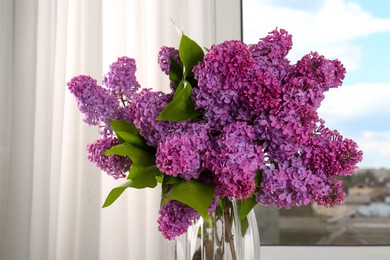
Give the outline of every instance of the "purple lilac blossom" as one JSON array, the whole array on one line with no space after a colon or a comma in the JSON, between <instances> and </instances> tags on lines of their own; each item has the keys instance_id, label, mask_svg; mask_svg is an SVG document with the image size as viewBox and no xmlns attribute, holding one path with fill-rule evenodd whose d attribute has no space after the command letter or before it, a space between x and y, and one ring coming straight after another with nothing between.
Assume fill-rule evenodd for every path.
<instances>
[{"instance_id":1,"label":"purple lilac blossom","mask_svg":"<svg viewBox=\"0 0 390 260\"><path fill-rule=\"evenodd\" d=\"M198 179L200 173L204 168L203 163L204 159L204 155L209 145L208 125L193 123L186 129L181 129L166 137L159 143L156 154L156 164L159 169L166 174L172 176L178 176L178 175L187 180L194 179Z\"/></svg>"},{"instance_id":2,"label":"purple lilac blossom","mask_svg":"<svg viewBox=\"0 0 390 260\"><path fill-rule=\"evenodd\" d=\"M198 88L193 88L193 95L197 110L198 109L204 110L204 116L211 127L221 129L226 125L235 121L238 115L239 99L240 93L245 85L247 80L246 76L250 71L254 69L254 61L246 45L240 41L227 41L217 45L213 45L208 53L204 56L204 60L196 65L193 70L194 76L198 83ZM240 111L240 117L246 118L244 111Z\"/></svg>"},{"instance_id":3,"label":"purple lilac blossom","mask_svg":"<svg viewBox=\"0 0 390 260\"><path fill-rule=\"evenodd\" d=\"M134 123L149 145L156 147L156 165L166 175L177 176L187 180L195 179L216 186L215 197L209 208L210 213L217 207L219 198L232 197L243 199L254 193L259 204L287 207L305 205L313 202L330 207L341 203L345 195L341 183L336 177L340 175L350 175L357 169L356 164L362 160L362 153L355 142L346 138L336 131L326 128L316 111L324 97L324 92L341 85L346 70L338 60L328 60L314 51L292 65L286 57L292 46L292 36L282 29L275 29L256 44L248 46L240 41L228 41L214 46L193 69L194 77L197 82L192 94L196 109L204 111L202 120L178 122L159 121L155 119L172 99L172 95L145 89L137 93L139 86L135 76L136 67L133 59L122 57L112 64L103 81L107 89L98 86L95 80L87 76L77 76L68 83L70 91L76 96L80 111L86 115L84 121L91 125L105 126L100 132L103 137L87 147L90 154L88 158L114 178L126 177L124 173L132 164L129 158L115 155L106 157L101 153L118 143L108 123L108 119L121 119ZM199 218L199 214L192 208L177 201L170 201L160 209L159 229L167 239L172 239L185 232L194 219ZM172 59L182 66L177 49L163 46L158 55L158 62L162 71L168 75ZM255 179L257 171L261 173L261 183L256 187Z\"/></svg>"},{"instance_id":4,"label":"purple lilac blossom","mask_svg":"<svg viewBox=\"0 0 390 260\"><path fill-rule=\"evenodd\" d=\"M242 105L246 110L249 114L255 118L260 115L265 113L271 109L277 108L280 104L282 100L280 93L281 93L281 86L274 77L270 77L260 71L257 69L250 72L246 76L247 79L242 90L240 94L240 101Z\"/></svg>"},{"instance_id":5,"label":"purple lilac blossom","mask_svg":"<svg viewBox=\"0 0 390 260\"><path fill-rule=\"evenodd\" d=\"M280 156L283 152L275 156L271 153L267 155L270 163L262 167L263 178L260 189L256 194L257 201L262 204L267 205L274 204L280 207L287 207L305 205L315 201L320 205L324 205L328 207L341 204L345 195L342 189L341 182L333 178L337 175L350 175L357 169L356 164L362 160L362 152L357 149L357 144L349 139L345 139L336 131L332 131L324 127L321 120L321 124L314 134L301 145L301 150L294 155L286 156Z\"/></svg>"},{"instance_id":6,"label":"purple lilac blossom","mask_svg":"<svg viewBox=\"0 0 390 260\"><path fill-rule=\"evenodd\" d=\"M163 235L166 239L171 240L182 234L186 232L189 226L191 226L194 220L199 219L200 215L193 209L185 204L175 200L171 200L161 208L159 212L158 225L159 223L158 229Z\"/></svg>"},{"instance_id":7,"label":"purple lilac blossom","mask_svg":"<svg viewBox=\"0 0 390 260\"><path fill-rule=\"evenodd\" d=\"M172 47L162 46L158 54L158 63L162 71L167 75L169 75L170 70L171 60L172 59L178 63L180 65L182 65L179 55L179 51L176 49Z\"/></svg>"},{"instance_id":8,"label":"purple lilac blossom","mask_svg":"<svg viewBox=\"0 0 390 260\"><path fill-rule=\"evenodd\" d=\"M248 109L252 115L257 116L268 110L276 108L282 103L283 99L284 78L287 76L292 68L289 61L286 57L292 46L292 36L282 29L278 30L276 29L268 34L269 35L261 39L257 44L249 46L249 50L254 60L255 60L256 68L249 77L252 83L246 84L241 97L243 103Z\"/></svg>"},{"instance_id":9,"label":"purple lilac blossom","mask_svg":"<svg viewBox=\"0 0 390 260\"><path fill-rule=\"evenodd\" d=\"M263 38L261 38L259 42L255 45L250 45L250 50L255 58L257 63L263 62L267 63L268 62L272 62L284 60L291 49L293 44L292 41L292 35L288 34L286 30L282 29L278 30L279 29L274 29L273 31L269 32L267 36Z\"/></svg>"},{"instance_id":10,"label":"purple lilac blossom","mask_svg":"<svg viewBox=\"0 0 390 260\"><path fill-rule=\"evenodd\" d=\"M352 174L357 168L356 164L362 160L362 151L359 151L356 143L350 139L344 138L340 133L335 130L331 130L321 125L318 132L312 136L308 143L308 144L302 152L302 156L306 165L309 165L312 171L318 172L328 177L339 175L347 176Z\"/></svg>"},{"instance_id":11,"label":"purple lilac blossom","mask_svg":"<svg viewBox=\"0 0 390 260\"><path fill-rule=\"evenodd\" d=\"M253 143L254 135L252 127L243 122L235 122L225 127L221 135L217 137L214 147L211 147L206 165L212 172L214 176L214 180L216 187L216 196L222 197L234 197L238 199L246 199L255 189L255 182L256 170L262 166L264 156L261 147Z\"/></svg>"},{"instance_id":12,"label":"purple lilac blossom","mask_svg":"<svg viewBox=\"0 0 390 260\"><path fill-rule=\"evenodd\" d=\"M244 106L250 111L251 115L257 116L264 112L279 106L282 101L282 86L284 78L289 72L292 66L290 66L289 61L286 57L292 46L292 36L288 34L284 29L271 31L269 35L261 39L257 44L249 46L249 50L253 59L255 60L256 69L252 71L252 75L249 76L250 80L244 87L244 89L241 95L241 100Z\"/></svg>"},{"instance_id":13,"label":"purple lilac blossom","mask_svg":"<svg viewBox=\"0 0 390 260\"><path fill-rule=\"evenodd\" d=\"M67 85L72 94L74 94L77 100L79 110L85 115L84 121L90 125L94 125L103 126L108 124L108 120L115 118L117 118L119 111L119 103L117 99L109 94L107 90L97 85L97 81L89 76L82 75L72 78L71 80Z\"/></svg>"},{"instance_id":14,"label":"purple lilac blossom","mask_svg":"<svg viewBox=\"0 0 390 260\"><path fill-rule=\"evenodd\" d=\"M310 192L311 187L307 182L311 175L302 164L302 160L298 158L297 159L282 161L277 164L271 163L262 166L262 180L259 191L255 193L257 202L264 205L276 204L276 206L289 208L293 205L306 205L313 201L314 197Z\"/></svg>"},{"instance_id":15,"label":"purple lilac blossom","mask_svg":"<svg viewBox=\"0 0 390 260\"><path fill-rule=\"evenodd\" d=\"M130 110L133 115L134 121L133 121L136 126L140 131L140 133L146 140L148 145L152 146L157 147L160 140L169 130L177 124L164 121L160 121L155 119L163 109L172 99L172 95L163 93L159 91L155 92L149 89L143 89L133 97L133 102L130 106Z\"/></svg>"},{"instance_id":16,"label":"purple lilac blossom","mask_svg":"<svg viewBox=\"0 0 390 260\"><path fill-rule=\"evenodd\" d=\"M323 93L329 90L329 88L336 88L342 84L342 80L344 79L346 71L342 64L337 60L329 60L324 58L324 56L320 55L316 51L306 55L300 60L294 66L291 72L287 77L285 90L284 99L293 100L301 104L310 104L314 109L318 109L322 100L325 98Z\"/></svg>"},{"instance_id":17,"label":"purple lilac blossom","mask_svg":"<svg viewBox=\"0 0 390 260\"><path fill-rule=\"evenodd\" d=\"M284 105L270 111L266 114L261 114L254 123L254 128L257 135L257 139L265 143L262 145L267 149L267 153L279 159L285 159L290 158L297 152L301 150L302 144L306 143L317 127L317 125L320 120L316 111L311 108L310 106L306 105L299 106L297 103L287 102Z\"/></svg>"},{"instance_id":18,"label":"purple lilac blossom","mask_svg":"<svg viewBox=\"0 0 390 260\"><path fill-rule=\"evenodd\" d=\"M102 153L119 143L117 139L113 139L105 137L102 138L97 140L93 143L87 145L87 150L89 153L88 158L91 162L95 163L97 167L104 171L115 179L122 178L126 176L124 173L128 170L131 165L131 159L125 156L114 155L106 156Z\"/></svg>"},{"instance_id":19,"label":"purple lilac blossom","mask_svg":"<svg viewBox=\"0 0 390 260\"><path fill-rule=\"evenodd\" d=\"M208 213L211 214L211 213L216 211L217 207L219 206L219 202L217 197L213 198L210 205L208 209Z\"/></svg>"},{"instance_id":20,"label":"purple lilac blossom","mask_svg":"<svg viewBox=\"0 0 390 260\"><path fill-rule=\"evenodd\" d=\"M261 184L260 189L255 193L257 202L264 205L269 205L274 204L279 207L289 208L292 206L298 206L307 205L315 201L320 205L333 206L341 203L344 196L345 195L336 180L330 178L324 174L313 172L302 164L302 159L298 157L289 160L278 162L277 166L273 163L263 166L262 173L263 178Z\"/></svg>"},{"instance_id":21,"label":"purple lilac blossom","mask_svg":"<svg viewBox=\"0 0 390 260\"><path fill-rule=\"evenodd\" d=\"M119 58L118 58L116 62L112 63L109 68L110 68L109 72L104 76L103 83L108 89L111 95L115 96L127 101L131 101L133 96L137 91L140 87L135 75L136 69L136 65L134 59L124 56Z\"/></svg>"},{"instance_id":22,"label":"purple lilac blossom","mask_svg":"<svg viewBox=\"0 0 390 260\"><path fill-rule=\"evenodd\" d=\"M334 179L330 179L327 184L326 186L328 191L326 196L321 196L321 194L320 194L316 197L316 201L318 205L323 205L327 207L332 207L336 205L341 205L344 200L346 194L343 190L342 183L342 181Z\"/></svg>"},{"instance_id":23,"label":"purple lilac blossom","mask_svg":"<svg viewBox=\"0 0 390 260\"><path fill-rule=\"evenodd\" d=\"M281 83L283 79L287 74L290 68L289 60L286 57L288 53L292 47L292 36L288 32L283 29L278 30L276 29L271 32L265 37L260 39L258 43L249 47L251 54L255 61L257 69L266 75L267 78L272 78L276 79L278 83Z\"/></svg>"}]
</instances>

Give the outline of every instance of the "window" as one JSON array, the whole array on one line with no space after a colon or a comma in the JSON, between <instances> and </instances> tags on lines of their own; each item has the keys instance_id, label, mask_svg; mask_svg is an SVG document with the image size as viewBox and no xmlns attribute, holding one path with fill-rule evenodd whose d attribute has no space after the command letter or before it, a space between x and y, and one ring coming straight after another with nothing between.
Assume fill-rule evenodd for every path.
<instances>
[{"instance_id":1,"label":"window","mask_svg":"<svg viewBox=\"0 0 390 260\"><path fill-rule=\"evenodd\" d=\"M306 237L302 236L295 228L287 226L295 221L301 226L304 218L306 224L312 221L310 225L316 226L319 222L311 217L314 213L322 212L322 208L307 207L289 211L269 207L258 209L259 227L265 226L269 229L261 229L262 255L264 259L284 260L293 259L387 259L390 255L390 216L385 215L387 207L389 182L386 178L390 176L390 149L390 125L388 118L390 111L390 82L388 78L390 68L387 64L390 53L388 46L390 41L390 6L388 1L338 0L323 0L319 1L301 0L292 1L286 0L243 0L241 8L237 8L238 0L222 1L216 0L217 27L226 25L223 16L218 14L228 13L230 21L238 21L242 14L242 28L243 40L247 43L254 43L276 27L283 28L293 35L294 46L288 57L293 63L309 51L317 51L327 57L340 59L346 67L348 72L341 88L328 92L319 112L330 128L337 129L345 136L356 140L364 153L364 160L360 165L362 171L346 181L350 186L345 188L349 195L345 204L341 207L322 214L326 222L340 223L341 219L355 230L361 229L361 235L369 235L370 239L360 237L357 242L341 235L346 227L339 226L330 232L327 227L322 226L315 232L307 232ZM229 37L224 37L223 33L217 34L217 41L233 38L232 34L238 37L241 32L235 29L227 31ZM370 218L373 211L384 213L379 222L371 218L358 222L365 216ZM263 222L268 214L270 223ZM371 246L347 246L345 245L362 245L371 244ZM343 211L341 216L332 211ZM375 203L382 205L376 208Z\"/></svg>"}]
</instances>

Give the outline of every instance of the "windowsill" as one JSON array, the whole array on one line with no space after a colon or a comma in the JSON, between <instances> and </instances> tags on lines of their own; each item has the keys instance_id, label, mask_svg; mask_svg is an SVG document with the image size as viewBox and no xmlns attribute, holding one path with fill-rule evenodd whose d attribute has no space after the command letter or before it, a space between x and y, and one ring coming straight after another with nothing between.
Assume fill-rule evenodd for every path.
<instances>
[{"instance_id":1,"label":"windowsill","mask_svg":"<svg viewBox=\"0 0 390 260\"><path fill-rule=\"evenodd\" d=\"M390 259L390 246L361 246L357 247L351 246L261 246L261 260L335 260L386 260Z\"/></svg>"}]
</instances>

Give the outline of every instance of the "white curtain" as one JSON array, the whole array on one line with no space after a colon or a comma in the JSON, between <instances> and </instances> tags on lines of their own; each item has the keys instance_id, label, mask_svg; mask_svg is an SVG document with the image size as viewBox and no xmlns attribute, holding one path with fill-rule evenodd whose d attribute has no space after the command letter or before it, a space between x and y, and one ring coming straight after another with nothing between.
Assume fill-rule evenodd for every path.
<instances>
[{"instance_id":1,"label":"white curtain","mask_svg":"<svg viewBox=\"0 0 390 260\"><path fill-rule=\"evenodd\" d=\"M210 46L215 40L215 1L203 0L1 0L0 5L0 173L0 260L46 259L83 260L108 259L165 259L165 242L157 230L157 221L160 190L130 190L110 207L105 209L100 208L109 190L120 184L98 171L96 167L87 161L86 144L98 139L97 129L84 124L73 97L67 90L66 83L73 75L88 74L100 81L109 64L119 56L127 55L136 59L138 68L137 77L142 86L163 90L169 89L167 78L159 70L157 63L157 54L161 45L178 46L179 38L171 19L188 35L204 46Z\"/></svg>"}]
</instances>

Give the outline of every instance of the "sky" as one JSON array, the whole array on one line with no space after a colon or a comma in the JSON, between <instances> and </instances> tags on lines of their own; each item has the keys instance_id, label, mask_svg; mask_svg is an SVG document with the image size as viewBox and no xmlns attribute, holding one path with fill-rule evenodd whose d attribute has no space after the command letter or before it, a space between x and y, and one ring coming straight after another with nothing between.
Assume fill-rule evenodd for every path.
<instances>
[{"instance_id":1,"label":"sky","mask_svg":"<svg viewBox=\"0 0 390 260\"><path fill-rule=\"evenodd\" d=\"M243 0L243 28L244 42L248 44L257 42L269 32L276 28L283 28L293 35L293 46L288 56L289 60L294 63L303 56L311 51L316 51L329 59L339 59L347 69L347 74L342 86L336 89L332 89L325 94L325 98L318 112L329 128L336 129L345 137L355 140L363 151L364 155L363 161L358 165L362 168L390 168L390 64L390 1L385 0L274 0Z\"/></svg>"}]
</instances>

